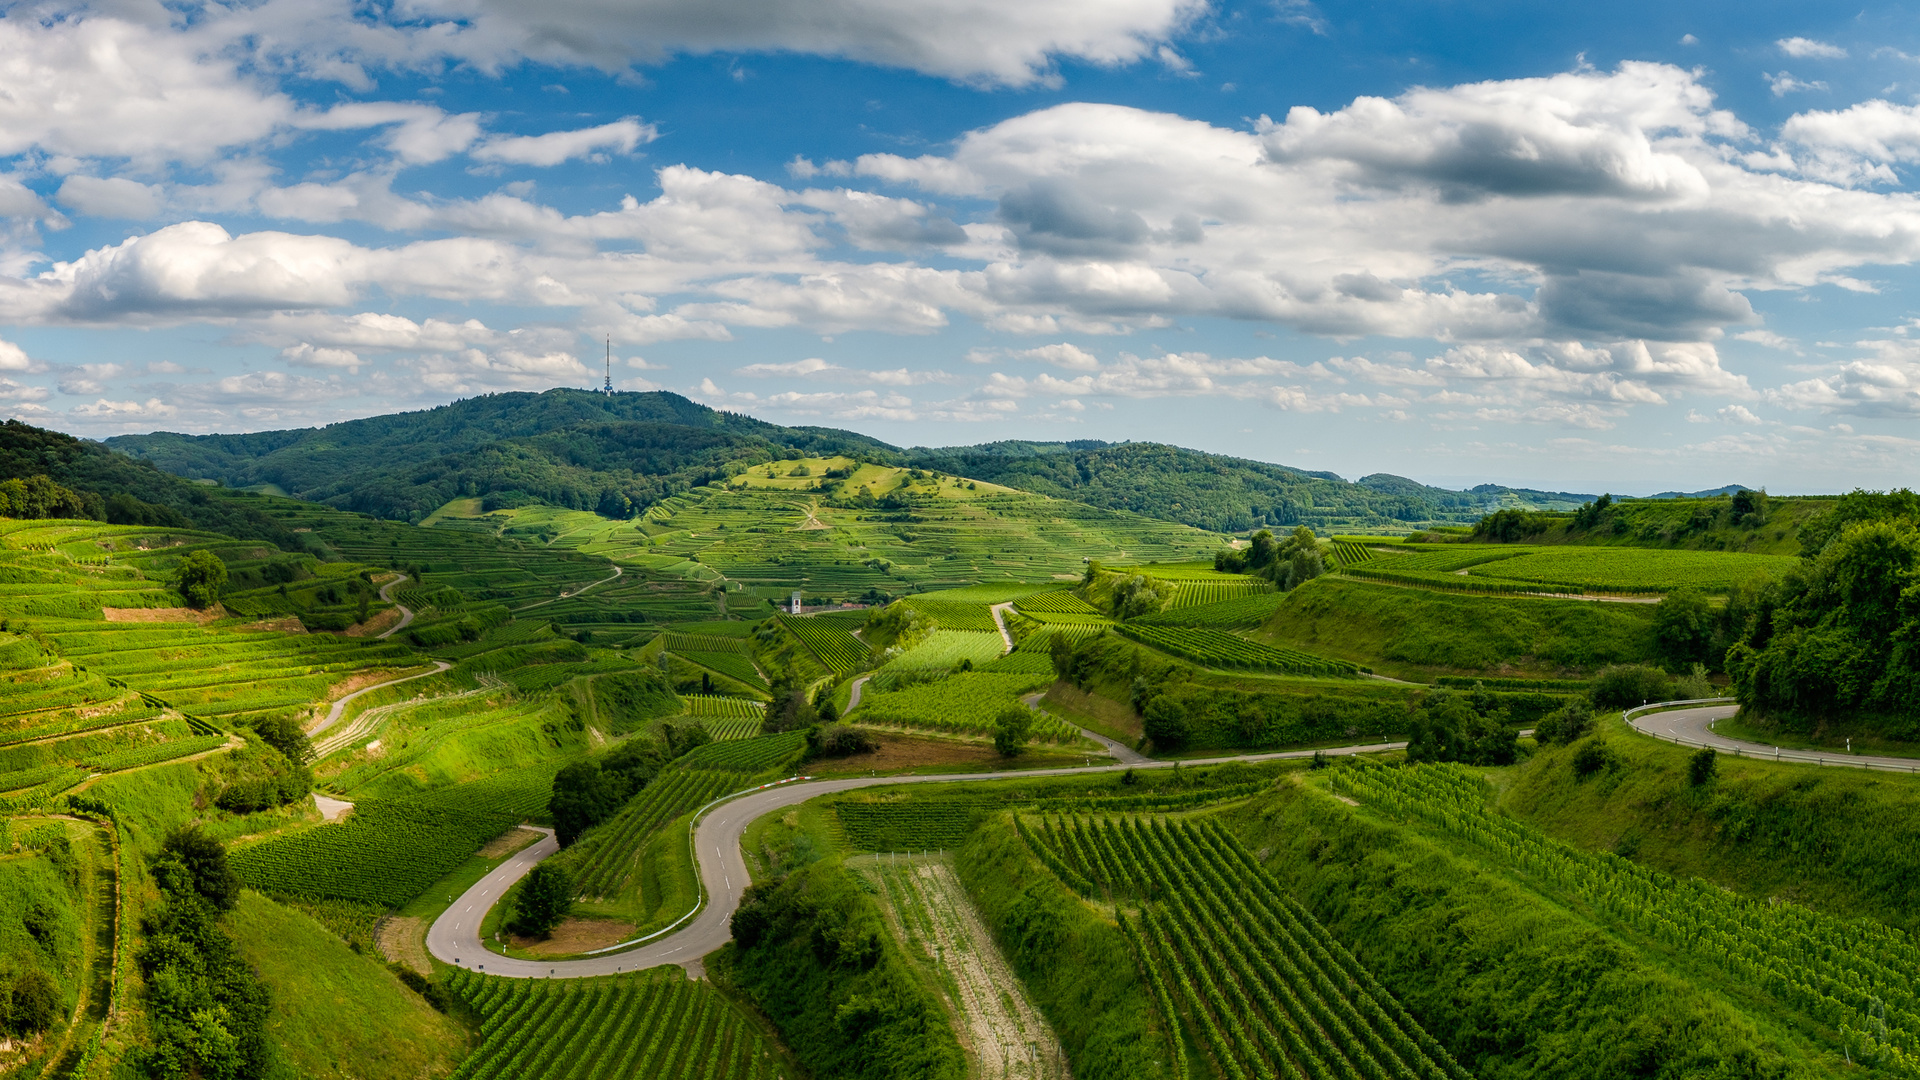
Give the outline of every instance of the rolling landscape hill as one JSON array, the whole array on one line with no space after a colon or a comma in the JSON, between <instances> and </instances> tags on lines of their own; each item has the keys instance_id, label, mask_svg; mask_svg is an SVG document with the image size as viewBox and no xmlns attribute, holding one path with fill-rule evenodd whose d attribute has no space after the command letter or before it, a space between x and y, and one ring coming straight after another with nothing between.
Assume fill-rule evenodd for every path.
<instances>
[{"instance_id":1,"label":"rolling landscape hill","mask_svg":"<svg viewBox=\"0 0 1920 1080\"><path fill-rule=\"evenodd\" d=\"M1312 1078L1900 1077L1920 1072L1920 698L1915 697L1920 500L1906 491L1783 500L1739 487L1647 501L1489 487L1453 493L1383 474L1357 480L1145 443L1015 443L928 450L714 412L671 394L507 394L307 431L77 440L12 422L0 430L0 1076L312 1078Z\"/></svg>"}]
</instances>

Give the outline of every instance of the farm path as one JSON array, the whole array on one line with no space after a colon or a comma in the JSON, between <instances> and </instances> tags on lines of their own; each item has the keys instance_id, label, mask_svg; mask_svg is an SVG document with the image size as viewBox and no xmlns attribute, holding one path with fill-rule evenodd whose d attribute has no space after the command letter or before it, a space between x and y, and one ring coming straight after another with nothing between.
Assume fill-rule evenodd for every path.
<instances>
[{"instance_id":1,"label":"farm path","mask_svg":"<svg viewBox=\"0 0 1920 1080\"><path fill-rule=\"evenodd\" d=\"M428 704L443 703L493 693L506 687L505 681L495 673L482 673L478 678L479 686L474 689L457 693L391 703L371 708L358 715L343 729L313 743L313 753L316 761L350 745L387 717L404 709ZM401 679L368 688L370 690L408 680ZM418 678L440 672L425 672L408 678Z\"/></svg>"},{"instance_id":2,"label":"farm path","mask_svg":"<svg viewBox=\"0 0 1920 1080\"><path fill-rule=\"evenodd\" d=\"M198 753L115 771L94 773L70 789L70 794L80 794L104 778L166 766L176 765L185 762L196 761L242 748L246 745L245 740L238 735L230 734L226 743Z\"/></svg>"},{"instance_id":3,"label":"farm path","mask_svg":"<svg viewBox=\"0 0 1920 1080\"><path fill-rule=\"evenodd\" d=\"M1737 704L1726 703L1645 714L1628 718L1629 724L1640 732L1671 741L1714 749L1718 752L1756 759L1830 766L1852 767L1900 772L1920 773L1920 759L1845 753L1841 751L1784 750L1773 746L1721 736L1711 728L1714 722L1732 717L1738 710Z\"/></svg>"},{"instance_id":4,"label":"farm path","mask_svg":"<svg viewBox=\"0 0 1920 1080\"><path fill-rule=\"evenodd\" d=\"M1101 745L1118 762L1128 765L1138 765L1148 763L1154 760L1119 741L1075 725L1075 729L1085 737ZM1030 694L1020 699L1028 708L1038 711L1040 707L1039 702L1046 695L1043 691Z\"/></svg>"},{"instance_id":5,"label":"farm path","mask_svg":"<svg viewBox=\"0 0 1920 1080\"><path fill-rule=\"evenodd\" d=\"M1012 652L1016 646L1004 620L1004 612L1013 607L1012 601L990 606L990 612L1005 646L1005 652Z\"/></svg>"},{"instance_id":6,"label":"farm path","mask_svg":"<svg viewBox=\"0 0 1920 1080\"><path fill-rule=\"evenodd\" d=\"M873 676L869 675L864 675L853 681L850 688L849 703L845 712L850 713L858 707L864 685Z\"/></svg>"},{"instance_id":7,"label":"farm path","mask_svg":"<svg viewBox=\"0 0 1920 1080\"><path fill-rule=\"evenodd\" d=\"M415 614L411 609L394 601L390 591L410 579L408 575L402 574L382 586L379 595L383 602L393 603L403 613L400 621L377 636L377 640L384 640L406 627L413 621Z\"/></svg>"},{"instance_id":8,"label":"farm path","mask_svg":"<svg viewBox=\"0 0 1920 1080\"><path fill-rule=\"evenodd\" d=\"M804 777L754 788L714 802L694 825L694 850L704 894L703 905L689 912L684 928L631 950L573 960L537 961L513 959L486 951L478 934L482 919L516 881L558 848L551 836L515 855L462 895L428 930L428 952L444 962L497 975L520 978L591 977L672 964L702 972L701 958L730 940L730 920L751 880L742 855L742 839L750 823L765 815L823 795L887 785L1010 779L1008 772L979 773L853 778L821 780ZM1404 749L1404 741L1315 750L1296 750L1203 759L1028 770L1013 775L1023 777L1088 775L1136 768L1153 769L1313 757L1315 753L1346 755Z\"/></svg>"},{"instance_id":9,"label":"farm path","mask_svg":"<svg viewBox=\"0 0 1920 1080\"><path fill-rule=\"evenodd\" d=\"M581 595L593 588L618 579L623 575L623 568L614 564L612 574L605 578L596 580L581 586L571 591L563 591L556 597L546 600L535 602L513 610L517 613Z\"/></svg>"},{"instance_id":10,"label":"farm path","mask_svg":"<svg viewBox=\"0 0 1920 1080\"><path fill-rule=\"evenodd\" d=\"M323 732L340 720L347 705L355 699L388 686L441 673L451 668L452 664L445 661L435 660L435 670L397 678L374 684L347 695L335 701L326 717L307 733L311 736Z\"/></svg>"}]
</instances>

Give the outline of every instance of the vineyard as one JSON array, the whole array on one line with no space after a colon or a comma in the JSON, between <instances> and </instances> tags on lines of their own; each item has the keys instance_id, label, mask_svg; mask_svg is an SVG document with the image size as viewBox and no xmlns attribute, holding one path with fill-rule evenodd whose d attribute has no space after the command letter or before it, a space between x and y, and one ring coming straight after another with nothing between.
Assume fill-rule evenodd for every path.
<instances>
[{"instance_id":1,"label":"vineyard","mask_svg":"<svg viewBox=\"0 0 1920 1080\"><path fill-rule=\"evenodd\" d=\"M653 834L671 821L745 785L739 773L698 769L671 769L661 774L610 820L600 826L570 849L564 862L572 870L579 896L607 897L619 894L638 862L641 851Z\"/></svg>"},{"instance_id":2,"label":"vineyard","mask_svg":"<svg viewBox=\"0 0 1920 1080\"><path fill-rule=\"evenodd\" d=\"M1680 881L1611 853L1579 851L1488 807L1488 786L1457 764L1339 769L1329 780L1334 790L1399 820L1417 822L1477 847L1490 856L1668 946L1727 973L1740 984L1761 991L1840 1034L1853 1060L1882 1063L1901 1074L1920 1077L1920 944L1896 929L1867 920L1845 921L1785 902L1750 900L1698 880Z\"/></svg>"},{"instance_id":3,"label":"vineyard","mask_svg":"<svg viewBox=\"0 0 1920 1080\"><path fill-rule=\"evenodd\" d=\"M1738 584L1777 577L1799 563L1798 557L1744 553L1620 548L1562 547L1501 559L1473 570L1470 576L1529 582L1593 592L1653 593L1688 587L1710 592L1724 592Z\"/></svg>"},{"instance_id":4,"label":"vineyard","mask_svg":"<svg viewBox=\"0 0 1920 1080\"><path fill-rule=\"evenodd\" d=\"M1071 592L1062 590L1038 593L1018 599L1015 610L1025 613L1051 613L1100 615L1099 610Z\"/></svg>"},{"instance_id":5,"label":"vineyard","mask_svg":"<svg viewBox=\"0 0 1920 1080\"><path fill-rule=\"evenodd\" d=\"M809 617L778 616L780 624L791 633L830 671L841 673L857 669L869 659L869 651L866 645L853 635L844 620Z\"/></svg>"},{"instance_id":6,"label":"vineyard","mask_svg":"<svg viewBox=\"0 0 1920 1080\"><path fill-rule=\"evenodd\" d=\"M1188 580L1179 582L1168 607L1175 610L1213 605L1267 595L1276 591L1272 584L1263 580L1234 575L1221 575L1225 580Z\"/></svg>"},{"instance_id":7,"label":"vineyard","mask_svg":"<svg viewBox=\"0 0 1920 1080\"><path fill-rule=\"evenodd\" d=\"M999 712L1016 703L1018 695L1044 687L1052 680L1051 674L1009 674L974 672L954 675L892 691L871 692L863 698L855 718L861 723L923 730L979 738L990 737ZM1080 740L1078 730L1048 714L1034 713L1032 733L1034 740L1068 746Z\"/></svg>"},{"instance_id":8,"label":"vineyard","mask_svg":"<svg viewBox=\"0 0 1920 1080\"><path fill-rule=\"evenodd\" d=\"M1346 949L1333 940L1306 909L1293 900L1238 842L1212 823L1130 819L1044 817L1031 824L1020 820L1021 833L1063 881L1089 897L1121 897L1139 904L1136 918L1120 913L1121 926L1133 946L1172 1041L1172 1061L1185 1061L1178 1018L1199 1035L1200 1048L1230 1080L1277 1076L1346 1080L1398 1077L1467 1080L1467 1074Z\"/></svg>"},{"instance_id":9,"label":"vineyard","mask_svg":"<svg viewBox=\"0 0 1920 1080\"><path fill-rule=\"evenodd\" d=\"M1290 649L1272 647L1209 628L1187 628L1129 623L1117 627L1118 632L1134 640L1207 667L1263 671L1298 675L1341 677L1354 676L1359 670L1351 662L1329 659Z\"/></svg>"},{"instance_id":10,"label":"vineyard","mask_svg":"<svg viewBox=\"0 0 1920 1080\"><path fill-rule=\"evenodd\" d=\"M957 847L978 824L988 807L979 801L914 800L886 802L845 801L835 804L834 809L849 846L856 850L876 852L913 852L951 849Z\"/></svg>"},{"instance_id":11,"label":"vineyard","mask_svg":"<svg viewBox=\"0 0 1920 1080\"><path fill-rule=\"evenodd\" d=\"M1333 544L1334 561L1341 567L1348 567L1371 561L1375 558L1375 553L1359 542L1336 538Z\"/></svg>"},{"instance_id":12,"label":"vineyard","mask_svg":"<svg viewBox=\"0 0 1920 1080\"><path fill-rule=\"evenodd\" d=\"M1224 630L1254 629L1264 624L1287 599L1284 593L1266 592L1200 606L1180 607L1130 620L1132 625L1194 627L1205 627Z\"/></svg>"},{"instance_id":13,"label":"vineyard","mask_svg":"<svg viewBox=\"0 0 1920 1080\"><path fill-rule=\"evenodd\" d=\"M912 597L902 602L931 618L938 628L951 631L973 631L997 633L997 627L993 619L988 605L959 603L941 599L923 599L919 597ZM936 597L945 597L944 593L930 594Z\"/></svg>"},{"instance_id":14,"label":"vineyard","mask_svg":"<svg viewBox=\"0 0 1920 1080\"><path fill-rule=\"evenodd\" d=\"M986 632L969 630L936 630L919 643L890 660L886 666L893 670L949 670L964 660L978 666L997 658L1005 651L1005 641L995 629Z\"/></svg>"},{"instance_id":15,"label":"vineyard","mask_svg":"<svg viewBox=\"0 0 1920 1080\"><path fill-rule=\"evenodd\" d=\"M346 819L233 850L231 864L243 882L265 893L302 897L351 900L398 908L462 863L489 840L516 824L516 817L499 813L478 813L469 808L451 809L408 802L361 800Z\"/></svg>"},{"instance_id":16,"label":"vineyard","mask_svg":"<svg viewBox=\"0 0 1920 1080\"><path fill-rule=\"evenodd\" d=\"M453 1074L452 1080L596 1080L603 1077L645 1077L649 1080L778 1080L793 1075L753 1026L706 980L688 980L678 968L657 968L647 972L590 979L539 980L494 978L463 969L454 970L450 985L480 1019L479 1044Z\"/></svg>"}]
</instances>

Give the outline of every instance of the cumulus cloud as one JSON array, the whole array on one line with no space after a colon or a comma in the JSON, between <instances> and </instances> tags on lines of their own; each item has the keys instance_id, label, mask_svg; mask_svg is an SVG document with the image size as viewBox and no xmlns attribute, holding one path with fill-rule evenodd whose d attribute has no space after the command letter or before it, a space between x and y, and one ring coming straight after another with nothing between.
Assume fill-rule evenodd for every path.
<instances>
[{"instance_id":1,"label":"cumulus cloud","mask_svg":"<svg viewBox=\"0 0 1920 1080\"><path fill-rule=\"evenodd\" d=\"M1849 55L1846 49L1829 43L1803 37L1790 37L1777 40L1776 45L1787 56L1798 58L1843 59Z\"/></svg>"},{"instance_id":2,"label":"cumulus cloud","mask_svg":"<svg viewBox=\"0 0 1920 1080\"><path fill-rule=\"evenodd\" d=\"M474 149L470 155L478 160L496 163L551 167L576 158L603 159L607 153L631 154L638 145L654 141L659 135L654 125L640 123L637 118L629 117L604 125L571 131L561 131L532 136L493 137Z\"/></svg>"}]
</instances>

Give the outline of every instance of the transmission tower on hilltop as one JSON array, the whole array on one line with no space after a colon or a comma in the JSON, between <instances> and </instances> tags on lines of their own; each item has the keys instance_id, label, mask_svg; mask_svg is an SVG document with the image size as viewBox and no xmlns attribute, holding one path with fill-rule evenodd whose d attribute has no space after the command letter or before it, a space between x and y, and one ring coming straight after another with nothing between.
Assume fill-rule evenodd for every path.
<instances>
[{"instance_id":1,"label":"transmission tower on hilltop","mask_svg":"<svg viewBox=\"0 0 1920 1080\"><path fill-rule=\"evenodd\" d=\"M607 341L605 382L602 389L603 393L609 397L615 392L611 382L611 343L609 334Z\"/></svg>"}]
</instances>

